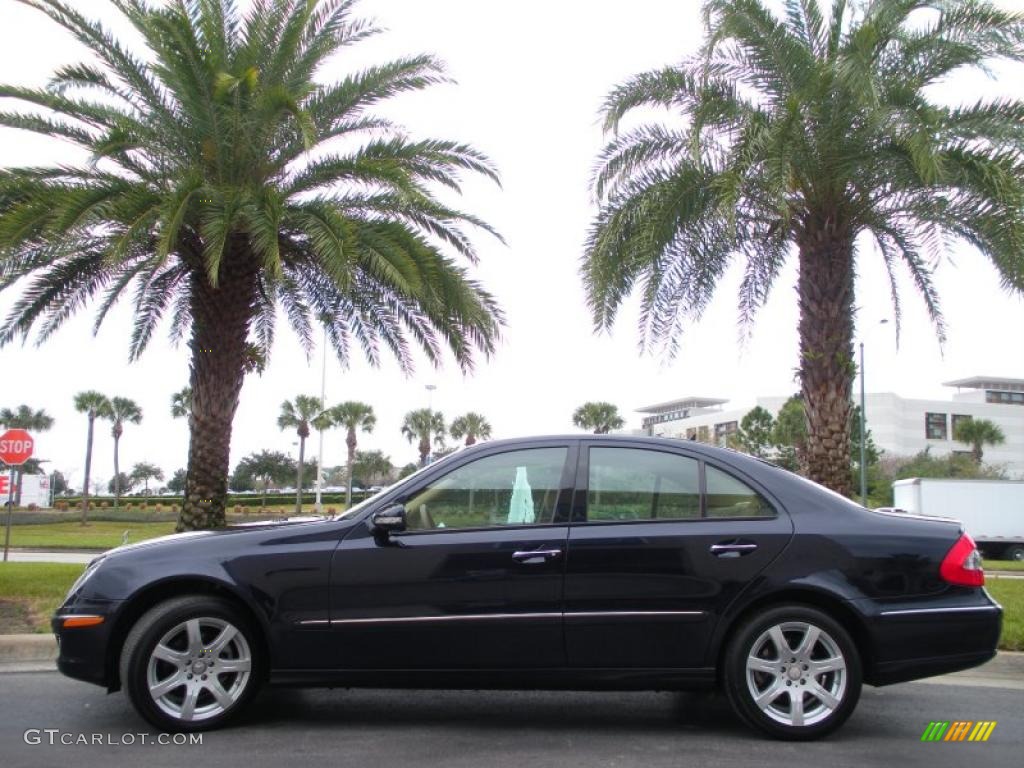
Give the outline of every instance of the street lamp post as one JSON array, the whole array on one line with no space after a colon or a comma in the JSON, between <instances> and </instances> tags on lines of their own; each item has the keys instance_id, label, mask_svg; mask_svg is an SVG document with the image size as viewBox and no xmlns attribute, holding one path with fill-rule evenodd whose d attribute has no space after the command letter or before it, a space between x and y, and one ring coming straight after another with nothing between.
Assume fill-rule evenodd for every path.
<instances>
[{"instance_id":1,"label":"street lamp post","mask_svg":"<svg viewBox=\"0 0 1024 768\"><path fill-rule=\"evenodd\" d=\"M428 384L424 386L428 393L428 414L430 419L432 420L433 412L432 408L433 394L437 387L435 384ZM426 464L430 464L432 461L433 450L426 458Z\"/></svg>"},{"instance_id":2,"label":"street lamp post","mask_svg":"<svg viewBox=\"0 0 1024 768\"><path fill-rule=\"evenodd\" d=\"M866 464L865 415L865 382L864 359L864 344L862 340L859 345L860 361L860 461L860 488L862 505L867 507L867 487Z\"/></svg>"},{"instance_id":3,"label":"street lamp post","mask_svg":"<svg viewBox=\"0 0 1024 768\"><path fill-rule=\"evenodd\" d=\"M322 470L323 452L323 429L318 429L318 441L317 474L315 488L315 508L317 516L322 514L322 484L323 474ZM322 414L325 409L326 373L327 353L327 327L324 321L323 340L321 390L320 406Z\"/></svg>"},{"instance_id":4,"label":"street lamp post","mask_svg":"<svg viewBox=\"0 0 1024 768\"><path fill-rule=\"evenodd\" d=\"M863 506L867 506L866 437L866 408L864 354L864 342L860 340L859 345L860 391L860 417L859 421L860 433L859 445L860 453L860 493ZM878 325L888 324L888 320L883 318Z\"/></svg>"}]
</instances>

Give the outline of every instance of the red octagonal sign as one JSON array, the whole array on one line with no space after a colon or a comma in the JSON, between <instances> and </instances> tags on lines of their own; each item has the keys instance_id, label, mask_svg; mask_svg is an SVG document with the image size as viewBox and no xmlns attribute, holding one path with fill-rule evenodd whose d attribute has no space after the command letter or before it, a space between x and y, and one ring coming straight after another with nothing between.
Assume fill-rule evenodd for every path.
<instances>
[{"instance_id":1,"label":"red octagonal sign","mask_svg":"<svg viewBox=\"0 0 1024 768\"><path fill-rule=\"evenodd\" d=\"M20 465L26 462L33 454L34 443L33 439L25 429L9 429L0 436L0 460L9 465Z\"/></svg>"}]
</instances>

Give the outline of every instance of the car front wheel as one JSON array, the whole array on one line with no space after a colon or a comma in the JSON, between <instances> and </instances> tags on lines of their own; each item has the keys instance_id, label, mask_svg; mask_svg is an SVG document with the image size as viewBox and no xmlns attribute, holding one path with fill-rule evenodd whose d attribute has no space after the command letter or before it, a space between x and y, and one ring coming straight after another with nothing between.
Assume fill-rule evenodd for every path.
<instances>
[{"instance_id":1,"label":"car front wheel","mask_svg":"<svg viewBox=\"0 0 1024 768\"><path fill-rule=\"evenodd\" d=\"M258 689L260 681L259 644L245 616L229 602L208 596L195 595L171 599L156 606L139 619L127 636L121 656L120 671L123 688L135 709L151 724L165 731L197 731L218 727L241 711Z\"/></svg>"},{"instance_id":2,"label":"car front wheel","mask_svg":"<svg viewBox=\"0 0 1024 768\"><path fill-rule=\"evenodd\" d=\"M777 738L803 740L818 738L838 728L854 710L861 692L862 673L860 659L852 639L841 625L819 610L802 606L784 606L765 610L740 626L732 638L724 660L724 686L731 705L738 715L752 726Z\"/></svg>"}]
</instances>

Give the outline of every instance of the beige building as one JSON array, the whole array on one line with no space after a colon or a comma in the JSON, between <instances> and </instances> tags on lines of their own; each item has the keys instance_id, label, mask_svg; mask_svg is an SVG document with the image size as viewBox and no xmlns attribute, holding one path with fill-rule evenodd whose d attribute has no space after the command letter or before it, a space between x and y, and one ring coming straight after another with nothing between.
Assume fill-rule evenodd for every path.
<instances>
[{"instance_id":1,"label":"beige building","mask_svg":"<svg viewBox=\"0 0 1024 768\"><path fill-rule=\"evenodd\" d=\"M996 423L1004 432L1007 441L1002 445L986 447L985 463L1004 466L1011 477L1024 479L1024 379L978 376L944 383L957 391L947 400L910 399L890 392L866 394L866 421L878 448L890 455L911 456L927 448L936 456L957 452L969 452L969 447L952 439L958 421L965 418L984 418ZM689 439L724 445L729 435L737 430L744 415L756 404L776 415L786 400L785 396L765 396L748 405L732 404L727 400L703 397L688 397L636 409L642 415L641 434Z\"/></svg>"}]
</instances>

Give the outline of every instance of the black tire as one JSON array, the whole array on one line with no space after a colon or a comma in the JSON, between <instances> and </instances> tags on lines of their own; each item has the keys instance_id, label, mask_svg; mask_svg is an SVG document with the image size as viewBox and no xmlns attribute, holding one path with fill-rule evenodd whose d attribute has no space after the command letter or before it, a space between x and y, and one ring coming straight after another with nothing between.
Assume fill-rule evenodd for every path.
<instances>
[{"instance_id":1,"label":"black tire","mask_svg":"<svg viewBox=\"0 0 1024 768\"><path fill-rule=\"evenodd\" d=\"M1015 561L1019 562L1024 561L1024 545L1011 545L1004 550L1003 555L1003 559L1010 561Z\"/></svg>"},{"instance_id":2,"label":"black tire","mask_svg":"<svg viewBox=\"0 0 1024 768\"><path fill-rule=\"evenodd\" d=\"M790 605L765 609L740 625L732 635L723 660L723 685L731 706L738 716L752 727L776 738L790 740L810 740L820 738L840 727L852 713L859 699L862 683L862 664L855 645L845 629L822 611L808 606ZM811 633L808 628L814 628L820 633L807 655L793 650ZM771 631L778 627L789 650L789 660L775 650L776 646ZM837 665L825 659L836 659L838 651L845 668L815 673L810 667L817 663L824 669ZM772 668L766 671L752 670L748 681L748 661L754 652L758 665ZM759 705L755 700L755 692L768 698ZM797 711L793 712L795 694L800 697ZM806 716L804 724L792 724L802 719L798 714Z\"/></svg>"},{"instance_id":3,"label":"black tire","mask_svg":"<svg viewBox=\"0 0 1024 768\"><path fill-rule=\"evenodd\" d=\"M223 726L239 714L253 698L262 684L265 666L260 642L245 614L229 601L204 595L188 595L167 600L155 606L137 620L127 636L121 653L119 669L122 686L129 700L138 713L153 726L167 732L190 732L208 730ZM182 658L173 662L153 659L157 644L177 631L168 641ZM157 701L150 691L150 674L159 682L179 677L183 680ZM218 634L226 625L236 630L226 648L213 656L210 651ZM192 627L197 627L204 649L199 653L189 653L188 634ZM214 680L225 694L225 700L231 699L230 705L225 705L214 696L211 686ZM191 699L193 715L187 718L187 699ZM182 709L178 717L171 712L177 704ZM245 651L248 651L248 670L245 674ZM205 676L198 669L208 664ZM220 671L236 667L244 671ZM178 629L183 623L189 629Z\"/></svg>"}]
</instances>

